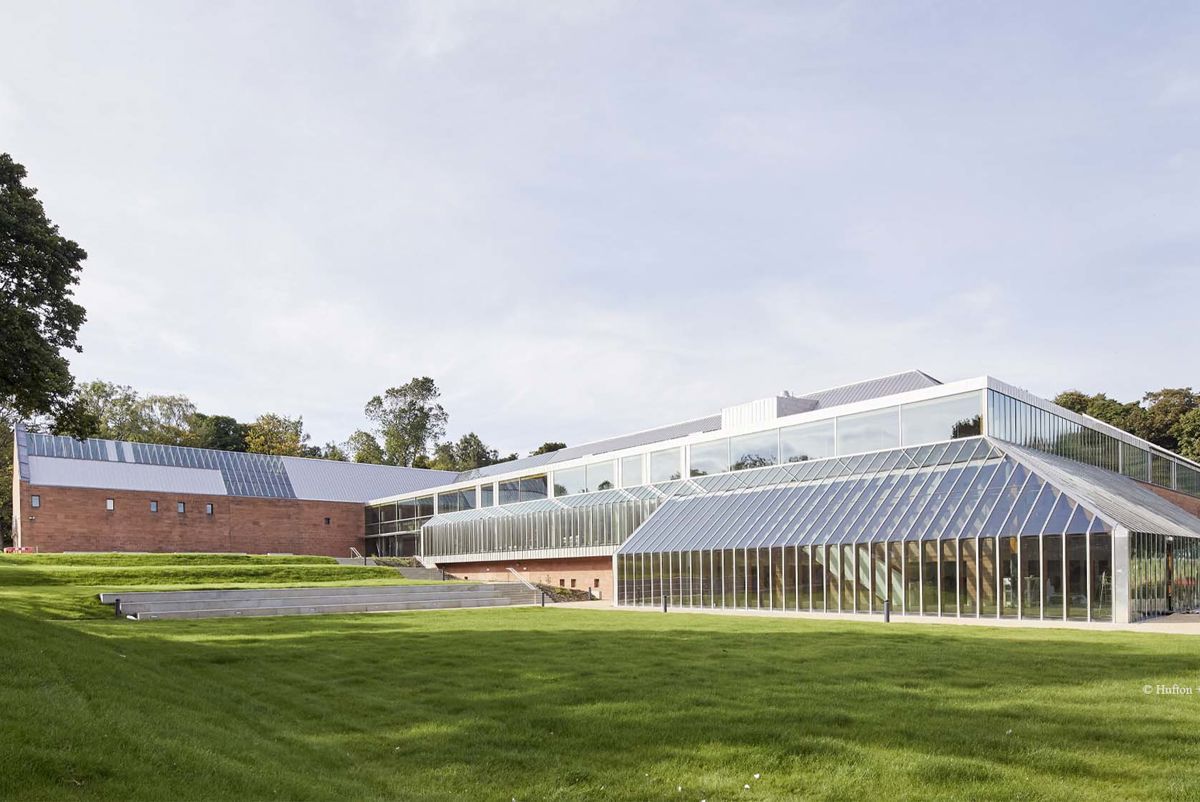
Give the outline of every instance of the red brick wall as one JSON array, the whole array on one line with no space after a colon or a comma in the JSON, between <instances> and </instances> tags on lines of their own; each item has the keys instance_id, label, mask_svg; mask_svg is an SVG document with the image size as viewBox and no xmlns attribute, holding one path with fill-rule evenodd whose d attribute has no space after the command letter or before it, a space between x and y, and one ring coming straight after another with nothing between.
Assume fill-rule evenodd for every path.
<instances>
[{"instance_id":1,"label":"red brick wall","mask_svg":"<svg viewBox=\"0 0 1200 802\"><path fill-rule=\"evenodd\" d=\"M1142 483L1144 487L1154 492L1161 497L1177 505L1193 515L1200 517L1200 498L1198 498L1152 484Z\"/></svg>"},{"instance_id":2,"label":"red brick wall","mask_svg":"<svg viewBox=\"0 0 1200 802\"><path fill-rule=\"evenodd\" d=\"M612 557L582 557L578 558L566 558L460 563L438 563L438 567L459 578L487 581L512 581L512 574L506 570L511 566L528 581L553 585L561 585L571 588L573 578L577 589L592 588L599 591L602 598L611 600L613 596ZM594 585L598 578L599 586Z\"/></svg>"},{"instance_id":3,"label":"red brick wall","mask_svg":"<svg viewBox=\"0 0 1200 802\"><path fill-rule=\"evenodd\" d=\"M270 499L38 486L20 482L21 537L16 545L46 551L145 551L156 552L191 551L266 553L273 552L349 557L349 548L364 549L364 505L355 503ZM33 509L30 499L35 493L41 497L41 508ZM106 511L105 500L114 499L114 512ZM158 513L150 512L150 500L158 501ZM176 511L179 500L186 504L183 515ZM205 514L205 504L213 503L213 515Z\"/></svg>"}]
</instances>

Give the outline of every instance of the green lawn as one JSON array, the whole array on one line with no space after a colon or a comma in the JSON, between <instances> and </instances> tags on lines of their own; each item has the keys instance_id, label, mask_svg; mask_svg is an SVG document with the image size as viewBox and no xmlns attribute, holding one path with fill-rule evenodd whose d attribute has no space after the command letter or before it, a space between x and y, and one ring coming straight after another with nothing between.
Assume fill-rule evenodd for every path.
<instances>
[{"instance_id":1,"label":"green lawn","mask_svg":"<svg viewBox=\"0 0 1200 802\"><path fill-rule=\"evenodd\" d=\"M356 799L591 800L860 799L1200 799L1200 698L1144 695L1144 684L1200 685L1200 639L1154 634L931 626L530 608L296 618L142 622L119 621L76 601L96 589L65 584L6 586L0 570L0 799Z\"/></svg>"}]
</instances>

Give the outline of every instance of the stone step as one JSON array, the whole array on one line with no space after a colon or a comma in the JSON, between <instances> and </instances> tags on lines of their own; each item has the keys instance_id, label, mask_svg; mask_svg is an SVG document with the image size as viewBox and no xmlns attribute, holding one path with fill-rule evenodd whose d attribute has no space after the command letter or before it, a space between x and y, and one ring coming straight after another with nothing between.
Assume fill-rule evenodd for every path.
<instances>
[{"instance_id":1,"label":"stone step","mask_svg":"<svg viewBox=\"0 0 1200 802\"><path fill-rule=\"evenodd\" d=\"M502 597L463 598L437 601L427 600L395 601L378 603L312 604L248 608L198 609L180 610L166 609L136 613L133 617L138 620L195 619L219 617L251 617L387 612L440 609L459 609L510 606L536 603L532 597L524 602Z\"/></svg>"},{"instance_id":2,"label":"stone step","mask_svg":"<svg viewBox=\"0 0 1200 802\"><path fill-rule=\"evenodd\" d=\"M470 591L446 591L436 594L379 594L308 596L293 596L282 594L276 597L253 599L207 599L121 600L122 613L130 614L168 608L174 610L201 609L251 609L263 607L286 606L352 604L384 604L394 602L438 603L443 601L468 600L487 598L503 599L530 598L536 595L523 588L521 593L511 594L506 592L484 593Z\"/></svg>"}]
</instances>

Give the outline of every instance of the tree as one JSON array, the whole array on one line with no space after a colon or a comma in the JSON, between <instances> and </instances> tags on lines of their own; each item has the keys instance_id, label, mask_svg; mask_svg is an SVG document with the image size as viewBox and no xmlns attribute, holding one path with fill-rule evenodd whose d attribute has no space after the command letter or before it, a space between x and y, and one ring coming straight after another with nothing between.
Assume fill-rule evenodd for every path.
<instances>
[{"instance_id":1,"label":"tree","mask_svg":"<svg viewBox=\"0 0 1200 802\"><path fill-rule=\"evenodd\" d=\"M272 413L268 413L259 416L247 429L246 442L248 452L284 456L302 456L309 437L303 431L302 417L292 418Z\"/></svg>"},{"instance_id":2,"label":"tree","mask_svg":"<svg viewBox=\"0 0 1200 802\"><path fill-rule=\"evenodd\" d=\"M186 444L193 447L238 452L246 452L246 436L248 427L230 416L195 413L189 421L189 431L186 437Z\"/></svg>"},{"instance_id":3,"label":"tree","mask_svg":"<svg viewBox=\"0 0 1200 802\"><path fill-rule=\"evenodd\" d=\"M335 442L330 441L322 446L304 446L302 456L310 458L344 462L348 461L347 456L341 445Z\"/></svg>"},{"instance_id":4,"label":"tree","mask_svg":"<svg viewBox=\"0 0 1200 802\"><path fill-rule=\"evenodd\" d=\"M384 462L391 465L411 466L419 455L425 454L430 444L436 442L444 433L448 415L438 401L440 393L433 379L426 377L418 377L401 386L389 388L382 396L375 396L366 404L365 415L374 424L383 442Z\"/></svg>"},{"instance_id":5,"label":"tree","mask_svg":"<svg viewBox=\"0 0 1200 802\"><path fill-rule=\"evenodd\" d=\"M377 439L371 433L361 430L357 430L350 437L344 447L353 461L357 463L382 464L384 459L383 451Z\"/></svg>"},{"instance_id":6,"label":"tree","mask_svg":"<svg viewBox=\"0 0 1200 802\"><path fill-rule=\"evenodd\" d=\"M1067 390L1057 395L1054 399L1055 403L1077 413L1086 415L1122 429L1128 429L1130 416L1138 409L1138 403L1123 403L1110 398L1104 393L1089 395L1077 390Z\"/></svg>"},{"instance_id":7,"label":"tree","mask_svg":"<svg viewBox=\"0 0 1200 802\"><path fill-rule=\"evenodd\" d=\"M84 434L101 438L173 445L188 445L192 436L193 424L198 415L194 404L184 395L153 395L141 396L132 387L101 381L93 381L77 387L72 397L73 403L91 419L94 425L92 431Z\"/></svg>"},{"instance_id":8,"label":"tree","mask_svg":"<svg viewBox=\"0 0 1200 802\"><path fill-rule=\"evenodd\" d=\"M1176 432L1176 428L1184 416L1200 406L1200 396L1193 392L1189 386L1182 388L1164 388L1160 390L1146 393L1140 406L1128 418L1129 431L1139 437L1174 452L1178 452L1180 446Z\"/></svg>"},{"instance_id":9,"label":"tree","mask_svg":"<svg viewBox=\"0 0 1200 802\"><path fill-rule=\"evenodd\" d=\"M13 430L5 426L0 426L0 546L9 546L12 541L12 519L13 485L11 473L14 468L13 463Z\"/></svg>"},{"instance_id":10,"label":"tree","mask_svg":"<svg viewBox=\"0 0 1200 802\"><path fill-rule=\"evenodd\" d=\"M567 447L565 443L553 441L549 441L544 443L536 449L530 453L530 456L536 456L551 453L563 449Z\"/></svg>"},{"instance_id":11,"label":"tree","mask_svg":"<svg viewBox=\"0 0 1200 802\"><path fill-rule=\"evenodd\" d=\"M63 350L81 351L76 335L85 318L85 309L72 299L86 253L78 244L60 235L59 230L48 218L34 188L24 186L25 168L5 153L0 153L0 411L6 422L38 415L54 415L68 434L87 419L69 405L73 381Z\"/></svg>"},{"instance_id":12,"label":"tree","mask_svg":"<svg viewBox=\"0 0 1200 802\"><path fill-rule=\"evenodd\" d=\"M1174 428L1174 435L1178 441L1180 455L1190 459L1200 461L1200 408L1195 408L1182 415Z\"/></svg>"},{"instance_id":13,"label":"tree","mask_svg":"<svg viewBox=\"0 0 1200 802\"><path fill-rule=\"evenodd\" d=\"M434 469L454 471L465 471L517 458L515 453L504 458L500 457L498 451L487 446L476 433L471 432L464 435L456 442L447 441L437 445L426 466Z\"/></svg>"}]
</instances>

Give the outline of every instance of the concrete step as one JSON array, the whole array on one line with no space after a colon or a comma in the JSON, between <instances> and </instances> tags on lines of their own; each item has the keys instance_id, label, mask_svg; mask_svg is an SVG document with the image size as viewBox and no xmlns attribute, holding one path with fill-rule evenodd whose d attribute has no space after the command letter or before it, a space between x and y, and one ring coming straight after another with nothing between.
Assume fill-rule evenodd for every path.
<instances>
[{"instance_id":1,"label":"concrete step","mask_svg":"<svg viewBox=\"0 0 1200 802\"><path fill-rule=\"evenodd\" d=\"M204 609L183 610L166 609L136 613L133 617L138 620L193 619L221 617L262 617L271 616L337 614L377 612L393 612L440 609L459 609L513 606L518 603L535 604L532 599L522 602L500 597L482 597L435 601L393 601L380 603L312 604L249 608Z\"/></svg>"},{"instance_id":2,"label":"concrete step","mask_svg":"<svg viewBox=\"0 0 1200 802\"><path fill-rule=\"evenodd\" d=\"M535 595L526 590L521 594L466 592L445 592L437 594L415 594L407 595L385 594L337 595L310 597L282 595L277 597L254 599L186 599L143 601L122 599L121 606L122 612L130 614L168 608L175 610L198 609L249 609L282 606L360 604L386 604L396 602L431 603L460 600L530 598Z\"/></svg>"},{"instance_id":3,"label":"concrete step","mask_svg":"<svg viewBox=\"0 0 1200 802\"><path fill-rule=\"evenodd\" d=\"M406 579L419 580L443 580L444 576L441 570L419 567L408 568L404 567L399 567L395 569Z\"/></svg>"},{"instance_id":4,"label":"concrete step","mask_svg":"<svg viewBox=\"0 0 1200 802\"><path fill-rule=\"evenodd\" d=\"M339 565L346 566L374 567L375 563L368 557L364 562L364 558L344 557L339 557L335 559Z\"/></svg>"},{"instance_id":5,"label":"concrete step","mask_svg":"<svg viewBox=\"0 0 1200 802\"><path fill-rule=\"evenodd\" d=\"M439 583L426 585L237 589L188 591L112 592L100 594L102 603L113 604L119 599L122 613L138 620L164 618L197 618L231 616L289 615L349 612L375 612L420 609L439 609L540 603L540 593L531 591L520 583Z\"/></svg>"}]
</instances>

